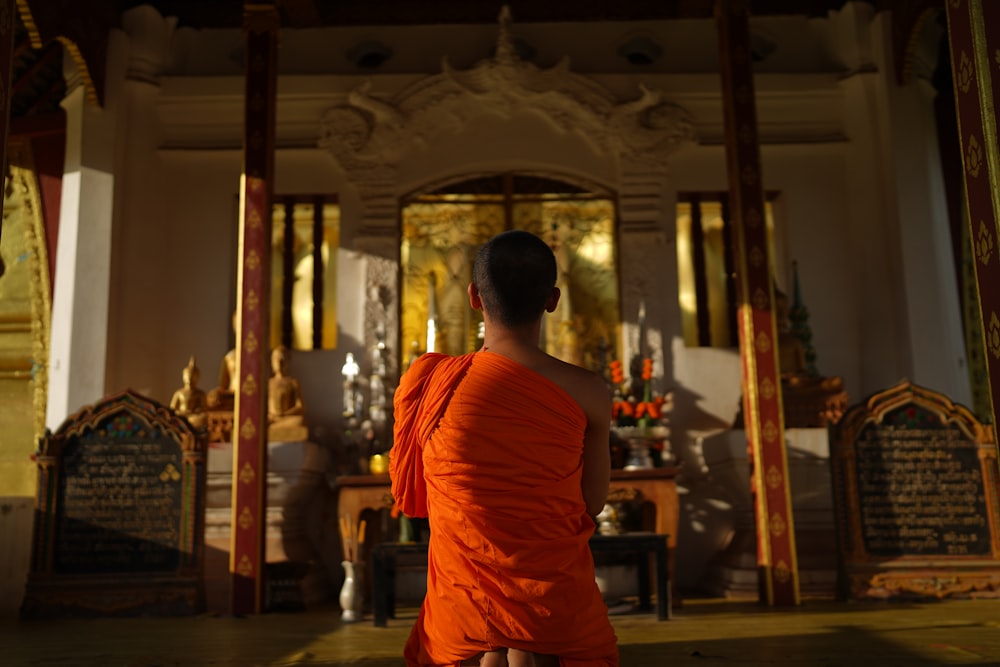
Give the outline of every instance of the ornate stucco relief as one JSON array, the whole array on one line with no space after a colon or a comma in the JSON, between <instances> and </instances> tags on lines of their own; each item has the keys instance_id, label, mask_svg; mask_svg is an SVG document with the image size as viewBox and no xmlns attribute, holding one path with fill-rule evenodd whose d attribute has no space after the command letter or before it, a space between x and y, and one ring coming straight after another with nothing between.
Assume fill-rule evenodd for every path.
<instances>
[{"instance_id":1,"label":"ornate stucco relief","mask_svg":"<svg viewBox=\"0 0 1000 667\"><path fill-rule=\"evenodd\" d=\"M665 100L663 93L642 86L637 99L622 102L594 80L572 72L567 57L547 70L519 58L514 45L509 12L505 9L501 14L496 55L466 70L458 70L443 61L442 72L415 83L389 101L372 95L370 81L349 94L347 103L329 109L323 117L319 145L330 151L352 180L364 191L366 182L391 179L402 159L413 151L430 148L437 138L461 131L473 118L487 113L507 118L526 110L544 116L558 131L574 133L600 153L616 159L619 165L632 162L661 167L676 148L697 141L693 123L687 111Z\"/></svg>"},{"instance_id":2,"label":"ornate stucco relief","mask_svg":"<svg viewBox=\"0 0 1000 667\"><path fill-rule=\"evenodd\" d=\"M616 182L610 184L619 192L622 265L620 277L626 298L623 314L629 320L642 294L647 294L650 277L630 263L632 254L641 250L650 232L660 230L665 167L675 149L698 142L689 112L665 99L664 93L641 86L637 98L624 101L594 80L571 71L568 58L545 70L519 57L512 34L509 10L502 10L495 56L462 71L442 62L442 72L421 79L388 100L373 93L370 81L350 92L346 103L330 108L322 118L319 146L328 150L360 193L364 217L355 250L364 251L357 243L379 239L378 249L372 248L381 258L395 257L383 243L390 241L398 248L397 178L403 161L417 152L433 149L436 143L461 132L475 119L487 115L508 119L529 112L541 116L559 133L572 134L615 165ZM385 323L389 340L396 340L398 321ZM389 312L393 312L398 298L393 284ZM372 343L371 332L366 331L366 344ZM366 277L369 284L378 281L372 276ZM381 309L381 305L370 303L367 307Z\"/></svg>"}]
</instances>

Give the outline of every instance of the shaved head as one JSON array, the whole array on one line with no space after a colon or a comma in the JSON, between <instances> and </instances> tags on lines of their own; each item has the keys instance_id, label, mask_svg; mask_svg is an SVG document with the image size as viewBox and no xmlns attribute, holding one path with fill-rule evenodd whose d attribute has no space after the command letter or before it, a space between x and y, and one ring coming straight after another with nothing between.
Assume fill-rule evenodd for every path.
<instances>
[{"instance_id":1,"label":"shaved head","mask_svg":"<svg viewBox=\"0 0 1000 667\"><path fill-rule=\"evenodd\" d=\"M551 249L538 237L526 231L512 230L497 235L491 239L480 249L473 267L473 281L478 289L484 310L505 326L514 327L533 323L541 317L556 284L557 270L555 258Z\"/></svg>"}]
</instances>

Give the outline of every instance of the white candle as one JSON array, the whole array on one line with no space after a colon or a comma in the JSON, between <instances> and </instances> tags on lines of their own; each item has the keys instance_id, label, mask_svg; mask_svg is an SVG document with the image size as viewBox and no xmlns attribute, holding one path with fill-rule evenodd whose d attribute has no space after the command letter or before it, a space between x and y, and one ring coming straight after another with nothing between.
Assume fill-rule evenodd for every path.
<instances>
[{"instance_id":1,"label":"white candle","mask_svg":"<svg viewBox=\"0 0 1000 667\"><path fill-rule=\"evenodd\" d=\"M646 319L646 311L644 301L642 298L640 301L638 313L638 354L640 359L644 359L645 355Z\"/></svg>"},{"instance_id":2,"label":"white candle","mask_svg":"<svg viewBox=\"0 0 1000 667\"><path fill-rule=\"evenodd\" d=\"M428 312L426 346L426 352L436 352L436 340L437 336L436 325L437 314L436 295L436 278L434 274L430 272L429 279Z\"/></svg>"},{"instance_id":3,"label":"white candle","mask_svg":"<svg viewBox=\"0 0 1000 667\"><path fill-rule=\"evenodd\" d=\"M345 359L345 363L342 368L342 373L349 381L353 383L360 371L359 365L356 362L352 353L348 352Z\"/></svg>"}]
</instances>

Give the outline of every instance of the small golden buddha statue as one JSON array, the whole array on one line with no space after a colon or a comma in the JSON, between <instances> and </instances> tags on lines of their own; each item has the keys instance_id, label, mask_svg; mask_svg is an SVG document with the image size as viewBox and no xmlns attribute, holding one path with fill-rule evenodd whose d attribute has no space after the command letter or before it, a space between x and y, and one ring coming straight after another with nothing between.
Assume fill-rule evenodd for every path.
<instances>
[{"instance_id":1,"label":"small golden buddha statue","mask_svg":"<svg viewBox=\"0 0 1000 667\"><path fill-rule=\"evenodd\" d=\"M213 410L225 411L234 409L235 396L238 390L239 380L236 367L237 361L236 349L234 347L225 354L220 365L218 385L210 390L207 397L208 407ZM232 318L232 327L235 332L237 322L235 312Z\"/></svg>"},{"instance_id":2,"label":"small golden buddha statue","mask_svg":"<svg viewBox=\"0 0 1000 667\"><path fill-rule=\"evenodd\" d=\"M304 420L305 408L300 384L296 379L288 375L288 365L290 357L290 350L282 345L272 350L271 361L273 374L268 383L268 404L269 439L275 441L298 441L307 439L308 431Z\"/></svg>"},{"instance_id":3,"label":"small golden buddha statue","mask_svg":"<svg viewBox=\"0 0 1000 667\"><path fill-rule=\"evenodd\" d=\"M172 410L181 415L185 416L192 425L198 427L204 426L206 422L207 398L205 392L197 387L199 372L193 355L182 372L183 387L174 392L169 405Z\"/></svg>"}]
</instances>

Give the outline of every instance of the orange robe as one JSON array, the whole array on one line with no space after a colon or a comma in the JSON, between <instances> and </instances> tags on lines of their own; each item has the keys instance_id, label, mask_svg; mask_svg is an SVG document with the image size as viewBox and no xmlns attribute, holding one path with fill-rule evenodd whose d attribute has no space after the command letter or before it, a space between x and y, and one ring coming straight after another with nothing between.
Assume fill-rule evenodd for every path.
<instances>
[{"instance_id":1,"label":"orange robe","mask_svg":"<svg viewBox=\"0 0 1000 667\"><path fill-rule=\"evenodd\" d=\"M412 517L430 517L427 593L404 653L408 666L452 666L483 651L506 647L559 656L562 667L608 667L618 665L617 640L595 580L593 560L587 543L595 527L587 513L581 490L582 454L586 417L579 405L552 381L499 354L481 352L455 357L432 353L419 357L402 379L394 400L396 423L390 462L393 495L398 510Z\"/></svg>"}]
</instances>

